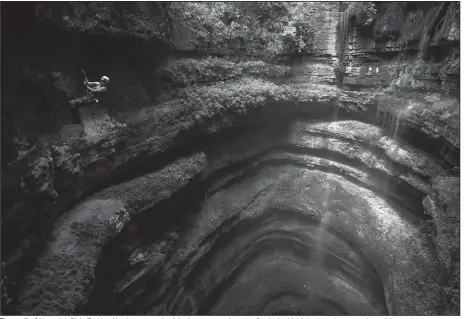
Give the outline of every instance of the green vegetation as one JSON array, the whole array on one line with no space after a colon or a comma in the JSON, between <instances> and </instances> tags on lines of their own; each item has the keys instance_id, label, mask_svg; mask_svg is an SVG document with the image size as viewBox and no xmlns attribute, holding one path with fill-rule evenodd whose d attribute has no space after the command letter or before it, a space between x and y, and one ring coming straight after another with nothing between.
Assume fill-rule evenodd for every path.
<instances>
[{"instance_id":1,"label":"green vegetation","mask_svg":"<svg viewBox=\"0 0 467 319\"><path fill-rule=\"evenodd\" d=\"M265 106L269 103L291 103L293 106L295 103L320 102L326 102L331 103L337 100L338 94L338 90L332 87L319 85L303 87L302 86L280 85L258 79L249 78L245 78L240 81L231 81L218 83L208 86L191 87L181 90L178 94L189 111L191 110L195 117L208 118L222 113L222 110L228 110L235 113L241 114L251 110Z\"/></svg>"},{"instance_id":2,"label":"green vegetation","mask_svg":"<svg viewBox=\"0 0 467 319\"><path fill-rule=\"evenodd\" d=\"M409 42L424 38L427 32L433 25L443 5L442 3L437 6L432 8L427 12L425 12L421 9L419 9L414 13L412 18L408 20L406 24L401 29L401 42Z\"/></svg>"},{"instance_id":3,"label":"green vegetation","mask_svg":"<svg viewBox=\"0 0 467 319\"><path fill-rule=\"evenodd\" d=\"M77 303L85 301L85 290L89 284L89 280L94 276L95 258L92 258L108 240L109 234L114 233L115 225L108 221L102 219L97 216L92 217L78 222L74 222L70 227L70 245L67 247L61 247L61 251L55 253L50 257L39 262L38 271L30 273L29 283L22 298L21 309L17 309L23 313L32 313L40 315L60 314L67 315L73 314ZM74 241L79 242L79 245L74 245ZM77 249L78 246L85 248Z\"/></svg>"},{"instance_id":4,"label":"green vegetation","mask_svg":"<svg viewBox=\"0 0 467 319\"><path fill-rule=\"evenodd\" d=\"M186 121L187 127L192 125L193 117L196 124L202 122L214 123L220 120L227 125L230 115L251 113L260 108L282 104L287 107L303 107L313 113L314 107L327 107L331 108L336 107L354 111L363 111L367 106L377 104L373 94L369 94L365 92L344 92L333 86L316 84L312 85L276 84L266 80L248 77L244 77L238 80L231 80L203 86L190 86L179 90L174 100L168 101L159 106L163 109L169 109L176 107L183 109L183 114L187 114Z\"/></svg>"},{"instance_id":5,"label":"green vegetation","mask_svg":"<svg viewBox=\"0 0 467 319\"><path fill-rule=\"evenodd\" d=\"M440 303L445 309L442 314L455 315L459 315L460 301L460 179L457 177L444 177L440 176L433 180L433 185L435 192L434 196L437 202L441 203L441 213L434 217L437 228L437 232L434 236L434 241L437 249L438 257L437 266L441 274L440 287L441 298Z\"/></svg>"},{"instance_id":6,"label":"green vegetation","mask_svg":"<svg viewBox=\"0 0 467 319\"><path fill-rule=\"evenodd\" d=\"M442 22L440 23L441 27L436 32L432 39L432 43L439 43L442 41L460 41L460 2L451 2L448 9L446 13L442 18Z\"/></svg>"},{"instance_id":7,"label":"green vegetation","mask_svg":"<svg viewBox=\"0 0 467 319\"><path fill-rule=\"evenodd\" d=\"M57 145L52 145L52 150L54 161L54 166L61 169L65 172L69 172L72 174L80 174L82 170L80 160L80 153L74 153L70 143L63 142Z\"/></svg>"},{"instance_id":8,"label":"green vegetation","mask_svg":"<svg viewBox=\"0 0 467 319\"><path fill-rule=\"evenodd\" d=\"M403 291L400 286L395 286L391 289L398 298L414 298L413 306L417 315L459 315L460 303L460 178L439 176L432 180L433 190L428 201L427 205L431 206L430 210L433 215L433 221L429 221L422 224L422 230L426 235L426 244L429 242L434 243L437 256L433 263L427 263L423 259L413 268L418 269L407 276L406 281L412 288ZM422 313L422 309L430 309L434 304L436 313ZM395 283L396 279L392 277L391 282ZM402 309L406 311L413 311L413 309ZM420 304L421 300L427 305Z\"/></svg>"},{"instance_id":9,"label":"green vegetation","mask_svg":"<svg viewBox=\"0 0 467 319\"><path fill-rule=\"evenodd\" d=\"M273 59L277 54L300 52L309 45L316 27L310 13L310 8L316 7L317 3L297 2L172 2L169 8L176 29L175 33L179 40L178 46L195 49L216 51L228 53L232 51L237 52L243 51L246 55L260 57L264 59Z\"/></svg>"},{"instance_id":10,"label":"green vegetation","mask_svg":"<svg viewBox=\"0 0 467 319\"><path fill-rule=\"evenodd\" d=\"M399 44L401 48L401 51L405 51L408 43L415 41L420 41L419 45L420 57L424 57L428 48L433 35L432 31L434 27L442 8L443 8L443 3L436 6L425 12L421 9L418 9L407 22L403 24L400 28L400 35Z\"/></svg>"},{"instance_id":11,"label":"green vegetation","mask_svg":"<svg viewBox=\"0 0 467 319\"><path fill-rule=\"evenodd\" d=\"M412 313L421 316L437 315L433 311L427 312L426 309L432 309L432 305L439 302L439 297L438 286L436 283L436 275L434 267L432 264L426 264L420 263L414 267L414 271L406 276L404 279L404 285L397 284L397 278L390 278L391 291L396 300L409 300L409 302L403 303L406 307L402 307L398 310L402 313Z\"/></svg>"},{"instance_id":12,"label":"green vegetation","mask_svg":"<svg viewBox=\"0 0 467 319\"><path fill-rule=\"evenodd\" d=\"M97 30L104 33L123 34L129 34L146 38L155 37L163 41L169 42L167 30L168 26L163 14L164 10L164 4L159 2L118 2L111 1L107 2L83 2L41 3L35 4L35 9L38 16L53 20L58 23L63 25L67 28L82 30Z\"/></svg>"},{"instance_id":13,"label":"green vegetation","mask_svg":"<svg viewBox=\"0 0 467 319\"><path fill-rule=\"evenodd\" d=\"M70 227L74 236L75 236L81 245L92 247L102 247L105 242L108 238L109 234L114 233L115 223L102 219L97 215L85 220L72 223ZM114 214L118 214L118 212Z\"/></svg>"},{"instance_id":14,"label":"green vegetation","mask_svg":"<svg viewBox=\"0 0 467 319\"><path fill-rule=\"evenodd\" d=\"M378 97L378 113L383 115L386 111L397 116L400 121L420 121L426 127L457 147L460 145L459 137L460 127L460 107L459 100L449 97L443 96L439 93L425 94L405 92L396 92L390 93L389 90L385 94Z\"/></svg>"},{"instance_id":15,"label":"green vegetation","mask_svg":"<svg viewBox=\"0 0 467 319\"><path fill-rule=\"evenodd\" d=\"M243 76L248 75L261 78L282 78L290 74L292 68L285 66L275 65L266 63L262 61L251 61L236 63L230 62L224 59L208 57L210 58L200 60L192 59L182 59L173 61L167 66L160 70L159 75L165 80L176 86L186 86L205 83L237 79Z\"/></svg>"}]
</instances>

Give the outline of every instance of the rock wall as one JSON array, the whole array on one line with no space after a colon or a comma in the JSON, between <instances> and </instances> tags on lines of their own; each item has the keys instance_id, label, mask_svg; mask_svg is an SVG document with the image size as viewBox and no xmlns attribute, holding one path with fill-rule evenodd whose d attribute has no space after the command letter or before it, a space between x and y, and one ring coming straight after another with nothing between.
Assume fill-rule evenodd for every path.
<instances>
[{"instance_id":1,"label":"rock wall","mask_svg":"<svg viewBox=\"0 0 467 319\"><path fill-rule=\"evenodd\" d=\"M342 49L345 53L345 69L342 84L349 87L363 88L368 87L372 88L377 87L406 91L435 92L446 93L459 96L459 34L460 12L459 3L453 2L444 2L429 4L411 4L403 3L376 3L373 8L376 12L375 17L371 24L365 23L358 24L351 16L347 25L348 43L342 45ZM360 4L355 3L345 10L370 10L366 8L352 9Z\"/></svg>"},{"instance_id":2,"label":"rock wall","mask_svg":"<svg viewBox=\"0 0 467 319\"><path fill-rule=\"evenodd\" d=\"M441 2L434 4L414 4L402 3L396 4L376 3L374 7L376 11L376 17L371 25L359 24L350 22L347 27L348 43L342 45L345 56L344 62L345 70L343 84L350 87L390 87L395 90L427 92L438 92L458 96L459 70L459 32L460 14L459 3L453 2ZM359 4L354 3L348 11Z\"/></svg>"},{"instance_id":3,"label":"rock wall","mask_svg":"<svg viewBox=\"0 0 467 319\"><path fill-rule=\"evenodd\" d=\"M443 154L446 147L453 151L444 158L457 166L459 156L455 150L459 148L459 140L451 137L449 131L458 131L460 121L458 100L459 96L459 45L460 41L459 34L459 2L442 2L434 4L385 3L363 4L357 2L350 5L344 10L339 23L339 47L341 58L338 72L342 87L354 90L378 90L396 101L388 106L386 102L380 103L391 120L382 124L395 130L393 118L397 118L397 130L403 129L424 131L438 142L437 153ZM433 107L425 108L425 100L434 101ZM444 127L445 132L429 128L433 126ZM414 128L423 122L424 129ZM441 120L446 122L442 124L427 124L436 123ZM423 111L416 105L423 105Z\"/></svg>"},{"instance_id":4,"label":"rock wall","mask_svg":"<svg viewBox=\"0 0 467 319\"><path fill-rule=\"evenodd\" d=\"M215 25L226 37L235 27L235 10L260 10L254 6L238 9L225 5L225 13L206 4L111 3L101 4L8 4L2 11L2 37L6 42L2 70L19 81L2 81L2 220L2 259L6 264L3 274L2 313L43 314L276 315L280 314L313 315L421 315L458 313L459 259L459 71L458 4L308 3L307 14L316 24L304 33L300 20L288 29L301 39L299 50L277 51L275 56L263 55L266 45L254 52L246 41L243 49L236 41L227 41L222 50L213 50L214 39L208 28ZM80 67L98 77L105 72L112 80L111 98L103 104L80 109L83 125L73 125L65 103L80 92ZM15 35L17 16L28 15L22 43ZM210 24L206 26L189 15L176 17L179 12L201 12ZM293 19L303 11L299 4L291 4L288 13ZM265 7L283 18L282 7ZM267 35L287 39L290 33ZM46 52L59 52L54 59Z\"/></svg>"}]
</instances>

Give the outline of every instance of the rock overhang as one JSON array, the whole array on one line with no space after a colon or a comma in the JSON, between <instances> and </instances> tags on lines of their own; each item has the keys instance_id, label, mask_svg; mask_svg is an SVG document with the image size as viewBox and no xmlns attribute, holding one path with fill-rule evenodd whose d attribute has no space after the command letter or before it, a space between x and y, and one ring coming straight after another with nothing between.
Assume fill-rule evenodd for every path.
<instances>
[{"instance_id":1,"label":"rock overhang","mask_svg":"<svg viewBox=\"0 0 467 319\"><path fill-rule=\"evenodd\" d=\"M459 147L455 128L440 132L436 125L427 125L437 114L420 118L415 110L410 117L399 120L398 107L380 114L381 98L370 92L347 91L330 86L330 64L325 68L304 70L298 85L277 85L275 81L252 79L257 71L248 73L250 65L237 66L251 77L238 80L236 76L216 85L201 83L182 91L175 100L152 107L125 113L119 120L128 124L126 129L118 128L96 143L79 141L72 148L83 156L79 167L70 162L72 173L84 173L78 183L72 182L76 177L68 177L63 186L70 186L69 194L59 193L55 216L84 195L91 195L86 201L100 201L93 192L116 183L137 182L136 176L145 175L176 161L180 154L175 151L158 161L162 154L189 146L182 154L186 157L199 150L206 154L206 168L200 169L196 182L187 183L176 195L147 193L147 205L134 204L144 211L139 217L120 224L122 233L94 256L100 260L89 295L76 297L66 312L90 311L131 313L186 314L276 313L361 314L425 314L434 313L427 290L412 299L408 298L418 283L435 279L423 277L431 271L433 248L424 243L425 232L418 224L430 219L424 212L440 218L431 208L443 206L432 185L443 175L457 179L450 169L456 163L455 150ZM78 14L63 27L89 32L121 34L121 30L109 28L90 30L102 21L93 16L89 25L80 20L79 8L72 7ZM430 147L411 138L412 145L401 142L415 132L423 132L425 141L435 140L447 148L434 153L448 152L436 160L424 152ZM225 129L231 127L248 132L224 144ZM335 52L330 46L337 39L322 32L320 50ZM299 272L309 282L322 280L323 291L310 291L307 283L301 286ZM110 260L126 270L103 276ZM53 162L68 171L67 157L54 153ZM53 312L51 308L28 304L24 298L21 302L26 312L35 307L46 313ZM116 193L120 199L136 191L144 195L146 190L135 185L133 192L128 189ZM337 14L333 3L324 9L326 17ZM253 295L241 305L226 292L246 298ZM356 115L353 121L340 121L344 113ZM254 128L264 122L275 121L270 128ZM73 209L61 217L62 221L77 212ZM325 29L333 28L336 21L330 18ZM104 301L97 296L103 291L110 297ZM159 179L161 189L165 189L167 179ZM39 179L56 173L45 170ZM114 171L107 182L91 183L109 178L107 171ZM162 203L156 204L151 198L164 197ZM388 98L398 102L393 94L386 92ZM390 246L395 243L400 243L400 251ZM126 249L127 253L116 253L111 250ZM275 283L282 270L287 274ZM200 79L209 74L200 69ZM253 200L245 207L241 207L248 198ZM112 288L113 282L119 282L119 289ZM224 214L234 214L226 222ZM309 117L300 122L296 117ZM184 169L173 174L186 174ZM137 259L129 253L138 252Z\"/></svg>"}]
</instances>

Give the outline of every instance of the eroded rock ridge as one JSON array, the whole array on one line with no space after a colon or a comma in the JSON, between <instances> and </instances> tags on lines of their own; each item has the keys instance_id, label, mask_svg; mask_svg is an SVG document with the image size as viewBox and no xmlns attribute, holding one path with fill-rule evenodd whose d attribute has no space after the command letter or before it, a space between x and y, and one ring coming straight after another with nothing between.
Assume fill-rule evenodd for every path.
<instances>
[{"instance_id":1,"label":"eroded rock ridge","mask_svg":"<svg viewBox=\"0 0 467 319\"><path fill-rule=\"evenodd\" d=\"M2 70L15 79L2 84L2 259L6 264L2 308L4 313L30 315L112 314L195 315L422 315L459 314L459 4L454 2L420 3L266 3L262 4L202 3L89 3L83 4L8 4L2 11ZM111 97L103 104L80 109L83 125L72 124L66 101L81 91L80 67L98 77L102 71L112 79ZM27 17L21 36L28 41L19 41L17 16Z\"/></svg>"}]
</instances>

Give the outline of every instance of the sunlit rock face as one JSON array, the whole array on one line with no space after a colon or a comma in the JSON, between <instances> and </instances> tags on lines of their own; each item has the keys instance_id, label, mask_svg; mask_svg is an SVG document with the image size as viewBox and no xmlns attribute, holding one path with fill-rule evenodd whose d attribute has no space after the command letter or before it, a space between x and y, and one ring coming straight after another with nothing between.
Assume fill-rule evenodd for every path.
<instances>
[{"instance_id":1,"label":"sunlit rock face","mask_svg":"<svg viewBox=\"0 0 467 319\"><path fill-rule=\"evenodd\" d=\"M12 196L1 204L8 211L1 221L7 226L2 238L10 240L5 251L8 275L19 284L6 281L10 296L1 296L10 313L26 315L362 315L426 315L459 313L459 308L444 309L458 301L445 288L457 289L459 193L459 107L456 57L456 4L379 4L362 6L352 14L345 13L352 4L314 3L309 9L319 27L301 52L283 52L272 61L258 61L256 56L235 58L240 48L225 46L218 52L204 40L177 33L182 29L171 20L170 7L155 5L42 5L29 13L48 24L36 37L44 36L46 30L60 30L56 36L90 40L84 48L86 65L119 65L110 76L115 83L114 109L98 105L82 108L82 127L53 116L51 128L39 121L32 131L46 131L33 141L20 128L32 122L31 109L40 105L37 94L26 90L30 104L23 104L24 121L9 123L15 138L11 153L2 187ZM23 76L33 88L53 86L54 107L74 90L79 77L50 60L44 66ZM398 34L406 35L410 25L417 31L416 44L448 47L453 57L439 57L435 48L414 52L398 46ZM125 45L114 60L90 52L90 43L97 43L103 48ZM341 19L347 16L357 20L348 24L343 56ZM163 44L157 63L150 59L154 43ZM211 12L200 4L189 4L207 16ZM13 110L14 91L9 91L7 108ZM418 30L426 21L441 28ZM415 70L421 71L408 82L403 77ZM427 79L430 68L444 71ZM114 20L112 16L127 11L124 20ZM40 66L44 58L39 54L33 65ZM391 65L403 70L393 76ZM48 68L56 69L48 83ZM363 8L363 21L354 17ZM8 56L13 62L16 50L10 50ZM419 40L424 31L431 41ZM167 39L175 41L171 53ZM23 65L17 60L11 72ZM64 49L63 59L73 57ZM404 70L408 60L415 63Z\"/></svg>"},{"instance_id":2,"label":"sunlit rock face","mask_svg":"<svg viewBox=\"0 0 467 319\"><path fill-rule=\"evenodd\" d=\"M428 271L435 256L420 225L428 219L421 202L431 187L429 181L432 176L448 173L426 154L383 135L382 128L356 121L314 121L310 119L247 128L206 149L208 163L202 198L195 207L186 207L173 213L188 216L187 222L164 231L163 240L137 246L129 258L120 260L133 275L126 273L111 279L119 283L113 288L103 281L97 291L113 291L106 298L93 301L93 307L89 311L102 313L113 311L120 313L237 315L295 313L339 315L348 314L371 315L413 313L434 313L433 305L419 289L415 275L420 270L427 285L437 279Z\"/></svg>"},{"instance_id":3,"label":"sunlit rock face","mask_svg":"<svg viewBox=\"0 0 467 319\"><path fill-rule=\"evenodd\" d=\"M378 96L378 123L415 144L424 145L427 138L431 140L432 155L440 157L454 166L459 166L459 146L458 135L460 119L459 90L459 54L460 44L459 34L460 12L459 3L452 2L426 3L365 3L353 2L342 6L338 24L336 41L339 60L336 70L340 87L351 90L375 92Z\"/></svg>"},{"instance_id":4,"label":"sunlit rock face","mask_svg":"<svg viewBox=\"0 0 467 319\"><path fill-rule=\"evenodd\" d=\"M399 3L375 3L372 8L360 9L361 3L350 4L346 7L357 14L363 14L362 10L366 11L365 18L369 19L372 14L367 11L372 11L374 15L373 19L360 21L353 15L348 16L346 21L341 15L340 24L347 23L347 28L343 32L348 34L347 39L343 39L342 32L338 41L345 41L342 45L345 54L343 66L344 77L342 82L344 86L360 88L389 87L393 89L405 91L440 92L459 95L459 34L460 12L459 3L453 2L444 2L420 4L401 2Z\"/></svg>"}]
</instances>

